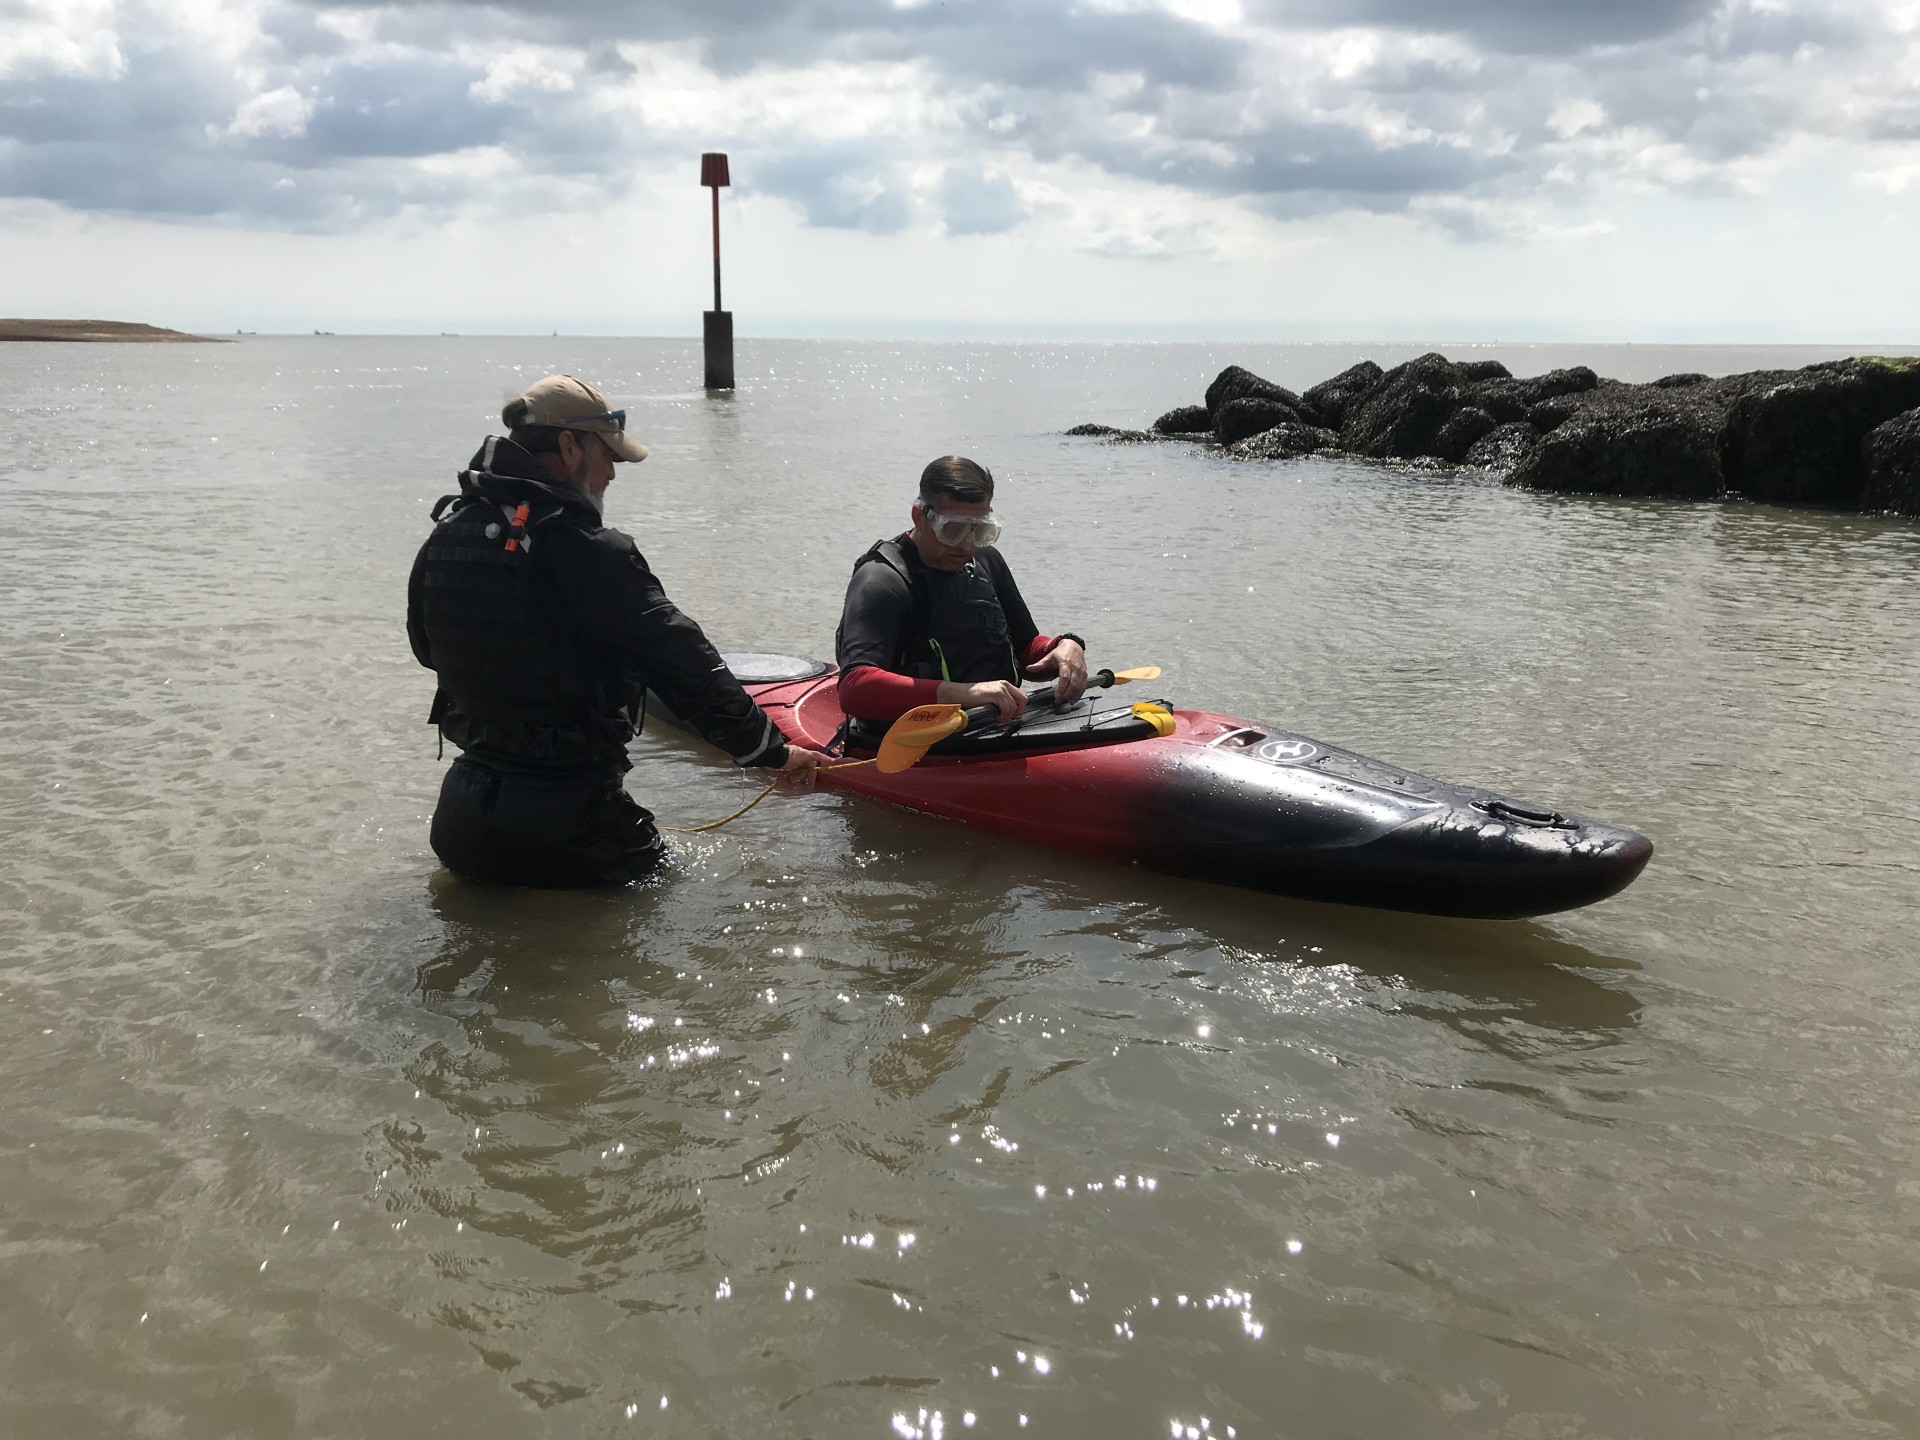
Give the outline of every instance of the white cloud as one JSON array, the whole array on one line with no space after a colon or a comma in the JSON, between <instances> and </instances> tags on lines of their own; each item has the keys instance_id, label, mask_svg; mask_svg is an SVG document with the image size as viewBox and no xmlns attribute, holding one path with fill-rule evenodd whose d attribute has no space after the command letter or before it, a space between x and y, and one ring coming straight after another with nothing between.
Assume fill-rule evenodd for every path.
<instances>
[{"instance_id":1,"label":"white cloud","mask_svg":"<svg viewBox=\"0 0 1920 1440\"><path fill-rule=\"evenodd\" d=\"M414 163L422 174L473 181L496 181L516 175L520 164L511 153L499 146L483 146L423 157Z\"/></svg>"},{"instance_id":2,"label":"white cloud","mask_svg":"<svg viewBox=\"0 0 1920 1440\"><path fill-rule=\"evenodd\" d=\"M111 0L15 0L0 31L0 82L18 75L44 74L111 80L123 74L127 65L111 23L115 6Z\"/></svg>"},{"instance_id":3,"label":"white cloud","mask_svg":"<svg viewBox=\"0 0 1920 1440\"><path fill-rule=\"evenodd\" d=\"M314 102L291 86L283 86L253 96L240 104L223 133L233 138L252 139L268 137L291 138L304 134L314 110Z\"/></svg>"},{"instance_id":4,"label":"white cloud","mask_svg":"<svg viewBox=\"0 0 1920 1440\"><path fill-rule=\"evenodd\" d=\"M1920 158L1905 163L1890 165L1882 168L1858 172L1855 178L1862 183L1891 195L1899 195L1912 188L1920 191Z\"/></svg>"},{"instance_id":5,"label":"white cloud","mask_svg":"<svg viewBox=\"0 0 1920 1440\"><path fill-rule=\"evenodd\" d=\"M1572 99L1562 103L1551 112L1547 120L1548 127L1563 140L1604 124L1607 115L1604 107L1589 99Z\"/></svg>"},{"instance_id":6,"label":"white cloud","mask_svg":"<svg viewBox=\"0 0 1920 1440\"><path fill-rule=\"evenodd\" d=\"M603 88L596 107L607 113L623 113L649 131L662 136L736 135L766 146L799 137L827 143L876 138L913 138L933 129L955 128L955 107L941 95L938 72L928 60L852 62L823 61L801 66L769 65L756 69L749 81L708 68L696 47L689 44L642 45L629 43L619 46L620 56L635 68L632 75Z\"/></svg>"},{"instance_id":7,"label":"white cloud","mask_svg":"<svg viewBox=\"0 0 1920 1440\"><path fill-rule=\"evenodd\" d=\"M516 47L485 60L485 75L468 88L476 99L492 104L503 103L529 93L558 93L574 90L576 78L585 63L580 52L547 47Z\"/></svg>"},{"instance_id":8,"label":"white cloud","mask_svg":"<svg viewBox=\"0 0 1920 1440\"><path fill-rule=\"evenodd\" d=\"M1091 13L1110 15L1123 15L1158 12L1188 22L1220 29L1230 29L1240 26L1247 18L1242 0L1084 0L1084 8Z\"/></svg>"}]
</instances>

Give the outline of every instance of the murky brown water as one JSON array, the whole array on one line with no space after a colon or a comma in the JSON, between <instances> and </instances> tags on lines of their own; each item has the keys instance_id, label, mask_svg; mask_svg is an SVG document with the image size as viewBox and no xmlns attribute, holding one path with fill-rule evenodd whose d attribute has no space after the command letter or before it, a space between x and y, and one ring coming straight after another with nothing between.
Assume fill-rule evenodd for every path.
<instances>
[{"instance_id":1,"label":"murky brown water","mask_svg":"<svg viewBox=\"0 0 1920 1440\"><path fill-rule=\"evenodd\" d=\"M1330 463L1243 467L1182 447L1110 448L1057 434L1078 419L1143 423L1236 359L1299 386L1348 364L1356 348L747 345L737 397L693 393L695 347L677 342L307 339L197 348L0 346L7 387L0 821L0 1432L10 1437L631 1436L1902 1436L1920 1433L1920 1087L1914 1064L1920 895L1920 525L1743 507L1558 499ZM1648 831L1661 847L1650 872L1614 902L1535 924L1445 922L1286 902L1099 866L833 795L775 798L729 829L681 843L671 875L629 894L480 892L436 874L425 825L441 770L401 623L404 575L427 514L518 380L576 368L628 403L656 457L616 484L609 509L723 646L826 651L851 557L902 519L920 463L958 448L999 471L1009 555L1043 623L1086 633L1101 663L1161 663L1177 701L1273 720L1441 776L1496 785ZM708 820L752 793L726 762L677 736L647 736L629 785L668 822ZM1811 353L1509 348L1493 352L1526 372L1580 360L1625 377L1803 362Z\"/></svg>"}]
</instances>

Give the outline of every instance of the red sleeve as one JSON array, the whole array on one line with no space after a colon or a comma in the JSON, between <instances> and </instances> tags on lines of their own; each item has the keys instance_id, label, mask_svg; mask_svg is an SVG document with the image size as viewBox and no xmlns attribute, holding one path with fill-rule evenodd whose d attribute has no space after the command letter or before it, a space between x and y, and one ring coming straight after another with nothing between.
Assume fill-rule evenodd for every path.
<instances>
[{"instance_id":1,"label":"red sleeve","mask_svg":"<svg viewBox=\"0 0 1920 1440\"><path fill-rule=\"evenodd\" d=\"M1026 667L1036 664L1058 643L1055 638L1039 634L1028 647L1022 662Z\"/></svg>"},{"instance_id":2,"label":"red sleeve","mask_svg":"<svg viewBox=\"0 0 1920 1440\"><path fill-rule=\"evenodd\" d=\"M839 675L837 693L842 712L871 721L889 723L917 706L935 702L940 680L909 677L868 665L857 665Z\"/></svg>"}]
</instances>

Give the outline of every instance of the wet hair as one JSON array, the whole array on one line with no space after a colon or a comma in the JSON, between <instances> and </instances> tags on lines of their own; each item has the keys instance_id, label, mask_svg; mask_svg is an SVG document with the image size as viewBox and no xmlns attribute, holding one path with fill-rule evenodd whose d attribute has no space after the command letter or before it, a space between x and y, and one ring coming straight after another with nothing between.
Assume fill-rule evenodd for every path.
<instances>
[{"instance_id":1,"label":"wet hair","mask_svg":"<svg viewBox=\"0 0 1920 1440\"><path fill-rule=\"evenodd\" d=\"M969 458L957 455L949 455L932 461L924 468L919 483L919 495L923 504L932 505L938 496L945 495L962 503L992 502L994 490L994 479L990 471Z\"/></svg>"},{"instance_id":2,"label":"wet hair","mask_svg":"<svg viewBox=\"0 0 1920 1440\"><path fill-rule=\"evenodd\" d=\"M508 428L508 439L534 456L558 454L560 435L573 433L577 442L585 448L587 431L570 431L563 427L526 424L525 419L531 407L523 397L508 402L501 412L502 423Z\"/></svg>"}]
</instances>

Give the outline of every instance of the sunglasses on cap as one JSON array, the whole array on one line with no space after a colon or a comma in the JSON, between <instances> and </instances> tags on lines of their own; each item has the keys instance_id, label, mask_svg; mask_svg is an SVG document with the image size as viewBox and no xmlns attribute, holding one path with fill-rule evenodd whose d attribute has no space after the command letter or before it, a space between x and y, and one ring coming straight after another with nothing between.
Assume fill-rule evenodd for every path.
<instances>
[{"instance_id":1,"label":"sunglasses on cap","mask_svg":"<svg viewBox=\"0 0 1920 1440\"><path fill-rule=\"evenodd\" d=\"M623 409L619 409L591 414L566 417L562 423L566 425L579 424L596 421L612 421L617 430L623 433L627 412Z\"/></svg>"},{"instance_id":2,"label":"sunglasses on cap","mask_svg":"<svg viewBox=\"0 0 1920 1440\"><path fill-rule=\"evenodd\" d=\"M1002 526L991 513L982 517L971 517L942 514L921 502L920 508L934 537L942 544L956 547L969 542L976 546L992 545L1002 535Z\"/></svg>"}]
</instances>

